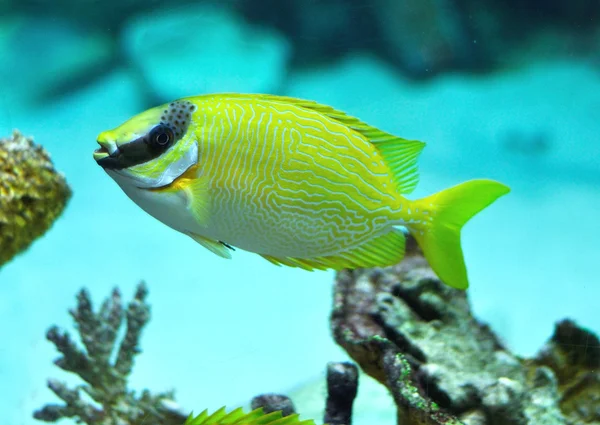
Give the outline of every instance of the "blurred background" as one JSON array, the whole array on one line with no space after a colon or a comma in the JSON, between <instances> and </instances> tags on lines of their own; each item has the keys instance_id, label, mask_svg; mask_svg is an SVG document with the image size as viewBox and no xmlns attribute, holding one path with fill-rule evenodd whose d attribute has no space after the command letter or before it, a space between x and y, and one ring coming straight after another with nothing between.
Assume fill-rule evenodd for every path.
<instances>
[{"instance_id":1,"label":"blurred background","mask_svg":"<svg viewBox=\"0 0 600 425\"><path fill-rule=\"evenodd\" d=\"M212 92L265 92L313 99L336 107L396 135L428 142L420 160L421 182L413 196L417 198L473 177L495 178L511 186L512 192L471 221L463 232L463 246L471 280L469 295L476 315L497 330L510 348L523 355L532 355L551 334L555 320L568 317L600 333L598 260L600 233L600 3L596 0L263 0L190 1L0 0L0 135L8 136L15 127L45 147L75 192L64 214L46 235L0 271L0 413L5 424L33 424L32 411L56 399L46 387L46 378L71 379L51 364L57 354L44 335L52 323L72 330L67 310L75 305L75 293L84 285L98 302L118 285L128 300L141 278L148 283L152 315L133 374L132 389L175 390L178 403L190 410L242 405L261 392L306 393L306 385L322 381L327 361L347 359L330 338L328 324L334 273L277 268L257 256L237 250L232 261L223 260L156 221L132 203L92 159L97 134L152 106L180 97ZM372 408L386 410L386 402L376 399Z\"/></svg>"}]
</instances>

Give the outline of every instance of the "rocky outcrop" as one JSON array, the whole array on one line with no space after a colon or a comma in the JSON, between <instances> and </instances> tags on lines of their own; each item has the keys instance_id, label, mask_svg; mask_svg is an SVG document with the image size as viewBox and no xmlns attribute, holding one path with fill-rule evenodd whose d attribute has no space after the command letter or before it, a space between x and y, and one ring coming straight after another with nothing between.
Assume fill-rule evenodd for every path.
<instances>
[{"instance_id":1,"label":"rocky outcrop","mask_svg":"<svg viewBox=\"0 0 600 425\"><path fill-rule=\"evenodd\" d=\"M546 425L599 423L600 419L600 342L596 336L568 321L558 323L553 337L535 359L523 359L510 352L489 327L475 318L471 312L466 292L451 288L441 282L429 267L415 243L411 239L407 256L398 266L382 269L367 269L341 272L337 279L332 324L335 339L361 367L363 371L387 387L394 397L398 410L398 425L432 425L454 423L473 425Z\"/></svg>"}]
</instances>

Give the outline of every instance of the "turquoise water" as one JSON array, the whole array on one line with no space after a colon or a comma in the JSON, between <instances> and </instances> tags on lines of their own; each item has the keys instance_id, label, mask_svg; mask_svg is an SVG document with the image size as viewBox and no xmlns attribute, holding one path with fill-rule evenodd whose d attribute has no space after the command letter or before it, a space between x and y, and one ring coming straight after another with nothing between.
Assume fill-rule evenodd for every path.
<instances>
[{"instance_id":1,"label":"turquoise water","mask_svg":"<svg viewBox=\"0 0 600 425\"><path fill-rule=\"evenodd\" d=\"M0 411L6 424L33 424L32 411L57 399L46 387L46 378L71 379L51 364L57 354L44 335L52 323L72 330L67 310L75 305L75 293L85 285L97 304L117 285L127 300L141 279L149 285L152 319L142 338L143 354L137 358L130 387L155 391L175 389L177 401L188 410L243 405L259 392L288 392L323 376L327 361L347 359L330 338L328 324L334 272L309 272L275 267L253 254L235 251L233 260L221 260L186 237L171 230L140 210L91 159L98 133L111 128L162 99L215 91L271 92L313 99L335 106L391 133L428 142L420 161L421 181L413 196L419 197L474 177L489 177L510 185L512 192L470 222L463 232L463 246L471 280L470 297L477 316L491 324L513 350L522 355L533 355L550 335L555 321L567 316L600 333L596 299L600 296L596 263L600 253L597 213L600 209L600 68L586 57L535 57L508 70L479 75L451 71L417 83L368 50L357 50L323 63L302 67L292 64L294 52L286 36L269 27L253 27L217 8L176 20L166 13L132 18L123 37L122 57L115 60L101 30L87 32L53 16L32 18L25 12L6 12L2 23L0 131L3 136L17 128L45 147L75 193L65 212L48 233L0 271ZM85 83L62 85L70 74L86 76ZM175 45L161 38L162 33L175 38ZM55 87L58 92L38 98ZM537 141L547 147L539 153ZM194 26L198 18L205 26Z\"/></svg>"}]
</instances>

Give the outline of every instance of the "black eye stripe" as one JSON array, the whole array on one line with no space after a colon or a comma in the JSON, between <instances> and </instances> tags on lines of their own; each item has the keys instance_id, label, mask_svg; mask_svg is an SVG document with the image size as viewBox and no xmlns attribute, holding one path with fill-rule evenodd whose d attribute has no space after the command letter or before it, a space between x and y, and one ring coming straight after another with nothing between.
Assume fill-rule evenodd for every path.
<instances>
[{"instance_id":1,"label":"black eye stripe","mask_svg":"<svg viewBox=\"0 0 600 425\"><path fill-rule=\"evenodd\" d=\"M118 155L113 157L111 156L101 159L98 164L107 169L122 169L141 164L147 162L160 156L176 142L173 132L170 128L160 123L152 129L148 134L124 145L120 146ZM164 138L168 139L163 143L159 142Z\"/></svg>"},{"instance_id":2,"label":"black eye stripe","mask_svg":"<svg viewBox=\"0 0 600 425\"><path fill-rule=\"evenodd\" d=\"M119 154L116 156L109 156L98 161L98 164L107 169L123 169L144 163L152 160L160 156L185 135L191 122L193 113L197 109L196 105L188 101L176 101L169 104L162 113L160 122L145 135L133 141L119 147Z\"/></svg>"}]
</instances>

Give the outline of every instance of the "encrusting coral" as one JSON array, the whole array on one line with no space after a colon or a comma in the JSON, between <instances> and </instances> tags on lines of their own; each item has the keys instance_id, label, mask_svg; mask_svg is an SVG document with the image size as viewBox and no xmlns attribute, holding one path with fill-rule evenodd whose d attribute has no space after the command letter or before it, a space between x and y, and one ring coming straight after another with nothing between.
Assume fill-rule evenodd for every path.
<instances>
[{"instance_id":1,"label":"encrusting coral","mask_svg":"<svg viewBox=\"0 0 600 425\"><path fill-rule=\"evenodd\" d=\"M33 144L33 139L23 136L19 131L15 130L11 138L0 138L0 267L16 255L29 247L34 240L44 234L63 211L71 195L71 191L63 175L56 171L47 152L41 146Z\"/></svg>"},{"instance_id":2,"label":"encrusting coral","mask_svg":"<svg viewBox=\"0 0 600 425\"><path fill-rule=\"evenodd\" d=\"M522 359L510 352L488 326L477 321L471 314L466 292L453 289L442 283L433 273L413 240L409 239L406 258L398 265L383 269L365 269L338 273L331 323L335 339L366 372L389 389L398 407L398 425L466 424L471 425L529 425L588 424L600 422L600 344L596 336L568 321L558 323L553 337L535 359Z\"/></svg>"},{"instance_id":3,"label":"encrusting coral","mask_svg":"<svg viewBox=\"0 0 600 425\"><path fill-rule=\"evenodd\" d=\"M349 270L338 273L331 322L334 338L358 364L363 371L387 387L397 404L397 425L579 425L600 423L600 342L595 335L568 320L558 322L554 335L534 359L523 359L511 353L489 327L475 319L471 313L466 293L443 284L430 269L414 241L409 238L406 258L398 265L386 268ZM65 405L48 405L33 414L38 419L54 422L66 416L90 425L206 425L315 425L312 420L300 420L290 398L277 394L259 395L252 400L251 411L221 409L211 414L207 410L196 416L183 411L175 402L173 393L153 395L145 389L139 396L127 388L127 379L139 348L141 331L150 318L150 309L145 300L148 291L141 283L125 314L117 289L95 314L88 294L84 289L78 294L78 307L71 312L86 350L80 350L67 334L52 326L47 335L63 355L55 363L63 369L77 374L87 383L74 389L53 380L49 381L50 388L64 401ZM351 425L353 406L358 386L358 367L350 363L329 363L327 369L327 395L324 422L329 425ZM126 319L125 336L117 348L117 337L125 315ZM80 391L87 393L95 402L88 402L81 397Z\"/></svg>"}]
</instances>

